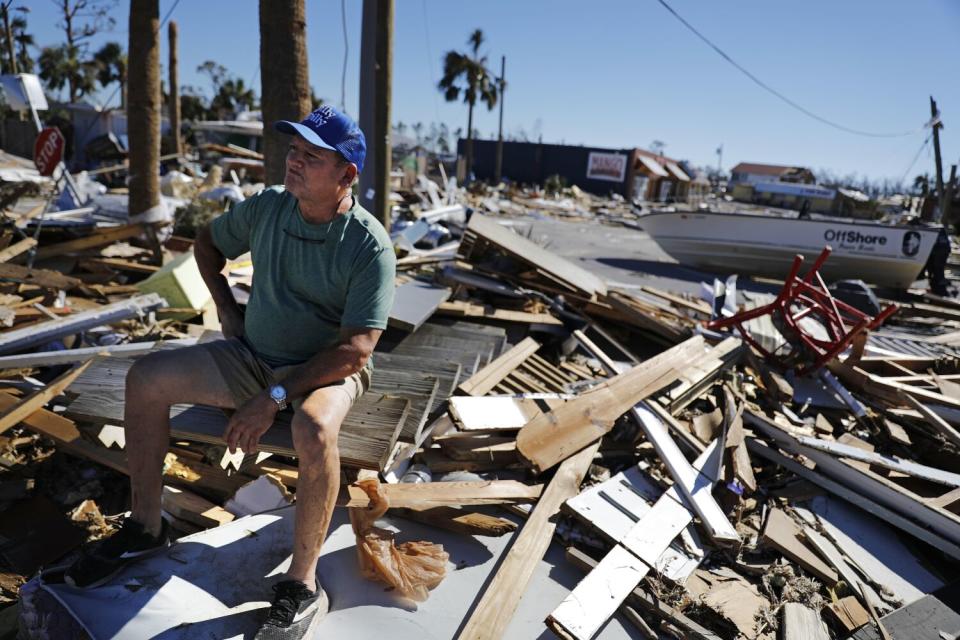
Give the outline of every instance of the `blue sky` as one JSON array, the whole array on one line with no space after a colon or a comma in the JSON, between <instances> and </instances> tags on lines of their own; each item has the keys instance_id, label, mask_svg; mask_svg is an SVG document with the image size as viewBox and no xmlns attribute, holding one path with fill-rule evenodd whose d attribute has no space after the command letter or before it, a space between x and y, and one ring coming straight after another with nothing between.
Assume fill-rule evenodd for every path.
<instances>
[{"instance_id":1,"label":"blue sky","mask_svg":"<svg viewBox=\"0 0 960 640\"><path fill-rule=\"evenodd\" d=\"M446 103L435 88L445 50L466 48L466 38L475 27L483 29L491 68L498 72L501 54L507 56L505 129L556 142L619 148L648 147L654 139L666 142L665 154L701 165L717 165L716 148L722 143L725 169L740 161L797 164L844 174L900 180L927 136L928 129L898 138L865 138L833 129L801 114L752 83L685 28L655 0L487 0L478 3L449 0L396 0L393 122L446 122L451 128L466 127L466 106ZM809 110L852 128L881 132L917 131L929 117L928 95L936 97L946 126L941 135L945 170L960 160L960 89L955 68L960 56L960 3L953 0L808 0L802 4L780 0L668 0L674 9L752 73ZM207 89L208 81L194 71L204 60L213 59L259 90L258 3L254 0L180 0L171 17L179 23L181 82ZM340 105L344 41L339 0L306 0L310 78L318 96ZM348 55L345 105L348 112L357 115L361 0L345 0ZM40 46L63 41L52 0L20 0L30 7L29 28ZM94 39L93 47L113 39L127 46L127 2L121 0L115 13L117 28ZM485 138L497 130L497 111L476 110L475 125ZM927 146L907 175L933 171L932 144ZM175 0L160 0L161 17L174 5ZM161 57L167 60L165 29Z\"/></svg>"}]
</instances>

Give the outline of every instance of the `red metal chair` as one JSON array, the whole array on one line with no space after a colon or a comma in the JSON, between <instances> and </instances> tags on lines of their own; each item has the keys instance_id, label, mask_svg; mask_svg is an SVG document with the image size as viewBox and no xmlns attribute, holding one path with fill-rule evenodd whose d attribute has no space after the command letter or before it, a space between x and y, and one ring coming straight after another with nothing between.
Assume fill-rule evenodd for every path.
<instances>
[{"instance_id":1,"label":"red metal chair","mask_svg":"<svg viewBox=\"0 0 960 640\"><path fill-rule=\"evenodd\" d=\"M782 369L795 368L800 376L819 369L848 347L858 334L877 327L898 310L898 305L891 305L883 309L879 315L873 318L853 307L832 297L818 271L833 250L827 245L803 278L797 277L804 259L802 255L796 255L783 287L777 297L772 303L739 313L731 317L712 320L705 325L713 330L736 327L742 337L768 360L776 364ZM765 315L770 315L774 323L791 348L789 353L784 356L765 348L751 336L743 323ZM804 329L800 321L808 317L816 319L824 328L830 338L822 339Z\"/></svg>"}]
</instances>

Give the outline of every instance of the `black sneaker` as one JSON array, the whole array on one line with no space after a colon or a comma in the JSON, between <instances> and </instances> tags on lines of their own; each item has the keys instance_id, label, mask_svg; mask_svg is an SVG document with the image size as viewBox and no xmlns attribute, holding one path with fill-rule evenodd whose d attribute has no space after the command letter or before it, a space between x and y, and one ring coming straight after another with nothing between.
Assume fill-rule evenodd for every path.
<instances>
[{"instance_id":1,"label":"black sneaker","mask_svg":"<svg viewBox=\"0 0 960 640\"><path fill-rule=\"evenodd\" d=\"M120 530L110 537L96 543L89 548L81 552L81 556L65 571L64 580L69 585L80 588L91 588L100 586L108 581L122 569L135 560L165 548L169 547L168 523L163 519L160 534L155 537L146 532L142 524L128 517L124 520Z\"/></svg>"},{"instance_id":2,"label":"black sneaker","mask_svg":"<svg viewBox=\"0 0 960 640\"><path fill-rule=\"evenodd\" d=\"M329 606L327 595L319 585L315 592L310 591L303 582L289 580L277 583L273 587L275 594L273 602L265 621L253 640L298 640L307 636L327 613Z\"/></svg>"}]
</instances>

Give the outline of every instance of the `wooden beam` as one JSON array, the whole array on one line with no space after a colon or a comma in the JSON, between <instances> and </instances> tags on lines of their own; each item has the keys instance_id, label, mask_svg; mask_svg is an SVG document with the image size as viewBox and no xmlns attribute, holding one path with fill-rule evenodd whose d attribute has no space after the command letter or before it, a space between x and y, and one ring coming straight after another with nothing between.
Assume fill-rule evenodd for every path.
<instances>
[{"instance_id":1,"label":"wooden beam","mask_svg":"<svg viewBox=\"0 0 960 640\"><path fill-rule=\"evenodd\" d=\"M83 283L79 279L67 276L57 271L41 269L32 269L24 266L7 263L0 263L0 280L6 280L58 290L70 290L78 287Z\"/></svg>"},{"instance_id":2,"label":"wooden beam","mask_svg":"<svg viewBox=\"0 0 960 640\"><path fill-rule=\"evenodd\" d=\"M90 359L83 364L63 374L44 387L26 396L15 405L0 412L0 435L16 425L35 412L43 407L52 399L59 395L85 371L94 360Z\"/></svg>"},{"instance_id":3,"label":"wooden beam","mask_svg":"<svg viewBox=\"0 0 960 640\"><path fill-rule=\"evenodd\" d=\"M7 247L0 252L0 262L6 262L15 257L30 250L37 245L37 240L34 238L26 238L18 242Z\"/></svg>"},{"instance_id":4,"label":"wooden beam","mask_svg":"<svg viewBox=\"0 0 960 640\"><path fill-rule=\"evenodd\" d=\"M498 480L494 481L468 481L407 484L382 484L381 486L391 507L420 508L427 508L435 506L457 506L470 505L526 503L537 501L541 497L542 485L528 485L521 482L509 480ZM369 506L369 498L358 486L349 485L341 488L337 501L338 506L363 508Z\"/></svg>"},{"instance_id":5,"label":"wooden beam","mask_svg":"<svg viewBox=\"0 0 960 640\"><path fill-rule=\"evenodd\" d=\"M42 247L36 252L36 260L42 260L52 257L76 252L107 245L138 236L144 233L145 225L141 224L135 224L111 228L76 239Z\"/></svg>"},{"instance_id":6,"label":"wooden beam","mask_svg":"<svg viewBox=\"0 0 960 640\"><path fill-rule=\"evenodd\" d=\"M540 348L541 344L532 338L528 337L496 358L458 386L457 391L463 395L480 396L486 395L500 382L523 362Z\"/></svg>"},{"instance_id":7,"label":"wooden beam","mask_svg":"<svg viewBox=\"0 0 960 640\"><path fill-rule=\"evenodd\" d=\"M702 336L695 336L635 367L600 384L561 406L534 419L520 430L517 440L518 452L537 473L550 468L604 435L612 428L615 421L637 403L676 380L682 370L691 360L695 361L704 355L704 342Z\"/></svg>"},{"instance_id":8,"label":"wooden beam","mask_svg":"<svg viewBox=\"0 0 960 640\"><path fill-rule=\"evenodd\" d=\"M200 526L206 528L216 527L234 520L235 516L222 507L188 491L168 486L164 486L161 500L162 508L175 517Z\"/></svg>"},{"instance_id":9,"label":"wooden beam","mask_svg":"<svg viewBox=\"0 0 960 640\"><path fill-rule=\"evenodd\" d=\"M555 516L565 500L579 492L580 485L599 447L598 441L563 461L511 546L492 579L489 583L458 637L462 640L495 640L503 637L537 565L543 557L552 540L556 524Z\"/></svg>"},{"instance_id":10,"label":"wooden beam","mask_svg":"<svg viewBox=\"0 0 960 640\"><path fill-rule=\"evenodd\" d=\"M769 512L762 536L762 541L765 545L778 551L824 582L826 587L832 587L838 580L837 573L827 565L811 550L804 545L801 540L802 530L789 516L779 509L774 508Z\"/></svg>"},{"instance_id":11,"label":"wooden beam","mask_svg":"<svg viewBox=\"0 0 960 640\"><path fill-rule=\"evenodd\" d=\"M920 413L927 423L948 440L956 445L960 445L960 433L936 413L911 395L903 394L903 401Z\"/></svg>"},{"instance_id":12,"label":"wooden beam","mask_svg":"<svg viewBox=\"0 0 960 640\"><path fill-rule=\"evenodd\" d=\"M534 313L493 307L488 305L482 305L461 301L447 301L440 304L435 313L441 315L451 316L502 322L514 322L526 324L537 324L555 326L563 326L562 321L548 313Z\"/></svg>"}]
</instances>

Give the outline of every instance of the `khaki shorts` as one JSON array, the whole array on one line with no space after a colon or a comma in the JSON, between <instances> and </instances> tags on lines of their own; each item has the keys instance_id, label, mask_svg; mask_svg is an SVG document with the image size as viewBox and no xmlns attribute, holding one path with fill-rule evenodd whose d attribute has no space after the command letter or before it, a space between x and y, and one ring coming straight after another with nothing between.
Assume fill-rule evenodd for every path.
<instances>
[{"instance_id":1,"label":"khaki shorts","mask_svg":"<svg viewBox=\"0 0 960 640\"><path fill-rule=\"evenodd\" d=\"M233 398L236 407L239 407L252 397L272 385L281 383L285 377L295 369L296 365L273 368L259 357L243 339L230 338L199 344L194 348L202 348L210 354L217 366ZM345 379L329 383L318 388L335 387L348 395L352 404L356 402L371 385L371 370L368 365L361 370ZM297 410L306 398L305 396L292 400L291 405Z\"/></svg>"}]
</instances>

